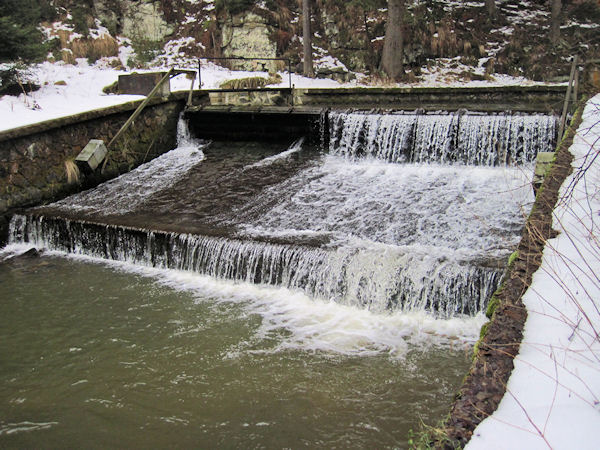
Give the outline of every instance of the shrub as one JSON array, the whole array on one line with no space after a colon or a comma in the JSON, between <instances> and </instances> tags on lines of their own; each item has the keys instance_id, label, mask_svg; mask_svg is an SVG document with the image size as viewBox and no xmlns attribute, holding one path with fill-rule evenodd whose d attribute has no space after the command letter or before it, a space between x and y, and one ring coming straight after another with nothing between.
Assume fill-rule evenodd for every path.
<instances>
[{"instance_id":1,"label":"shrub","mask_svg":"<svg viewBox=\"0 0 600 450\"><path fill-rule=\"evenodd\" d=\"M132 40L132 46L135 52L135 56L128 61L128 65L135 67L144 67L154 59L159 53L163 47L162 42L153 40L138 36Z\"/></svg>"}]
</instances>

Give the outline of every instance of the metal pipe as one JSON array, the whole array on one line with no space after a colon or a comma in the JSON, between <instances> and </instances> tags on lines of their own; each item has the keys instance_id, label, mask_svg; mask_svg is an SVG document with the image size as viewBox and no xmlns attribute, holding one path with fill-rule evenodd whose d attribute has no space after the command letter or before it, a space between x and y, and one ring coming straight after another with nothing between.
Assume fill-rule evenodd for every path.
<instances>
[{"instance_id":1,"label":"metal pipe","mask_svg":"<svg viewBox=\"0 0 600 450\"><path fill-rule=\"evenodd\" d=\"M142 111L151 99L158 91L162 84L169 77L173 71L172 67L161 79L152 90L145 99L134 112L108 144L107 147L108 148L118 139L125 130Z\"/></svg>"},{"instance_id":2,"label":"metal pipe","mask_svg":"<svg viewBox=\"0 0 600 450\"><path fill-rule=\"evenodd\" d=\"M166 79L170 77L173 72L174 68L171 68L161 79L152 90L145 99L128 119L111 140L106 147L110 150L111 145L116 141L142 111L159 89ZM105 157L104 162L102 168L103 172L108 161L108 152Z\"/></svg>"}]
</instances>

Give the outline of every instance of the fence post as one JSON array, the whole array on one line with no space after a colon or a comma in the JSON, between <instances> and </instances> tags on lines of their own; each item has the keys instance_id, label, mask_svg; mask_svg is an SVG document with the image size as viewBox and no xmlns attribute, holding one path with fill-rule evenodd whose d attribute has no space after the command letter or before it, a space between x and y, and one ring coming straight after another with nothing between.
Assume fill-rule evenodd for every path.
<instances>
[{"instance_id":1,"label":"fence post","mask_svg":"<svg viewBox=\"0 0 600 450\"><path fill-rule=\"evenodd\" d=\"M578 55L574 55L572 63L569 81L562 113L560 122L558 138L559 143L562 139L566 122L566 120L571 92L577 66L578 59Z\"/></svg>"}]
</instances>

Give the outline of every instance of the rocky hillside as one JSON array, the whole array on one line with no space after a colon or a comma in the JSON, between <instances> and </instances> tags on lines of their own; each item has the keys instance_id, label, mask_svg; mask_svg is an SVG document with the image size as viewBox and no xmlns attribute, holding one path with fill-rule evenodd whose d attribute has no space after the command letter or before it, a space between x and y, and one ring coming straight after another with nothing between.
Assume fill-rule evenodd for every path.
<instances>
[{"instance_id":1,"label":"rocky hillside","mask_svg":"<svg viewBox=\"0 0 600 450\"><path fill-rule=\"evenodd\" d=\"M198 57L243 56L290 58L296 67L301 61L302 51L301 2L297 0L45 0L56 10L53 20L41 23L48 39L54 39L53 59L73 63L78 57L117 67L135 68L160 64L190 65ZM451 69L455 76L465 80L489 78L498 73L547 81L560 81L568 75L570 58L577 53L584 62L600 59L600 8L598 0L563 0L560 18L560 37L554 45L550 39L550 2L545 0L501 0L496 2L497 12L494 18L489 17L482 1L435 0L430 1L408 0L404 18L406 81L415 81L441 68ZM372 81L383 81L378 69L384 40L387 2L382 0L313 0L314 56L317 75L349 79L356 72L368 74Z\"/></svg>"}]
</instances>

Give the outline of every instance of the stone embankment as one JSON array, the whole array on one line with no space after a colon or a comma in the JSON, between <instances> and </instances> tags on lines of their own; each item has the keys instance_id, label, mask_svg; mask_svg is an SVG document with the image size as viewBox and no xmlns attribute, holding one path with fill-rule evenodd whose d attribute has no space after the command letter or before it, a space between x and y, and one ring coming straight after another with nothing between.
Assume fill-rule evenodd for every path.
<instances>
[{"instance_id":1,"label":"stone embankment","mask_svg":"<svg viewBox=\"0 0 600 450\"><path fill-rule=\"evenodd\" d=\"M110 158L104 172L86 176L83 182L68 179L66 167L92 138L101 139L108 143L142 101L137 101L0 132L0 245L6 242L10 216L19 209L37 205L56 200L69 194L92 186L102 181L116 176L175 147L178 116L185 104L185 95L176 94L165 100L156 100L146 107L134 123L114 145L109 154Z\"/></svg>"},{"instance_id":2,"label":"stone embankment","mask_svg":"<svg viewBox=\"0 0 600 450\"><path fill-rule=\"evenodd\" d=\"M476 426L496 410L506 391L506 386L514 365L513 361L519 350L523 329L527 316L527 312L521 298L530 285L534 272L539 268L546 240L554 237L556 233L552 227L552 213L558 200L559 190L566 177L571 173L572 154L568 151L578 127L581 122L582 107L575 115L563 140L558 144L554 162L537 194L533 208L528 219L517 251L510 262L503 283L493 296L488 309L488 316L492 320L482 328L482 337L477 345L473 364L458 393L445 426L445 434L443 438L434 443L435 447L444 448L463 447L470 439Z\"/></svg>"}]
</instances>

